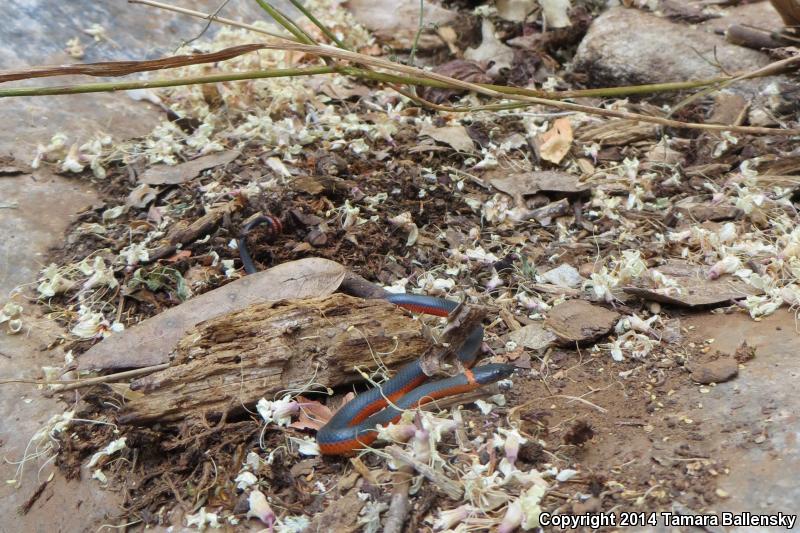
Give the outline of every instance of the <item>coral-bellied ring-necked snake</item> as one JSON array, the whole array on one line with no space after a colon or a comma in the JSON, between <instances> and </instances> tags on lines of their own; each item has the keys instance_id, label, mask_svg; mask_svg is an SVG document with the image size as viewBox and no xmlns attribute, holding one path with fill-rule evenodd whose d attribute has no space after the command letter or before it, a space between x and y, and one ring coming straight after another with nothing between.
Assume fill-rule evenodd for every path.
<instances>
[{"instance_id":1,"label":"coral-bellied ring-necked snake","mask_svg":"<svg viewBox=\"0 0 800 533\"><path fill-rule=\"evenodd\" d=\"M470 334L462 346L456 350L459 361L466 368L464 372L449 378L428 382L429 377L424 373L419 359L405 365L389 380L377 387L360 394L336 412L332 418L317 432L317 441L322 453L326 455L349 455L360 449L370 445L377 437L376 425L386 425L399 419L403 410L411 409L438 399L475 390L480 387L509 377L516 368L510 364L487 364L470 370L476 359L483 340L483 328L479 325ZM428 296L408 294L390 294L384 297L387 301L414 312L446 317L458 306L458 302ZM275 229L274 217L263 217L248 224L238 244L245 271L250 275L257 270L246 247L245 235L255 224L267 222Z\"/></svg>"}]
</instances>

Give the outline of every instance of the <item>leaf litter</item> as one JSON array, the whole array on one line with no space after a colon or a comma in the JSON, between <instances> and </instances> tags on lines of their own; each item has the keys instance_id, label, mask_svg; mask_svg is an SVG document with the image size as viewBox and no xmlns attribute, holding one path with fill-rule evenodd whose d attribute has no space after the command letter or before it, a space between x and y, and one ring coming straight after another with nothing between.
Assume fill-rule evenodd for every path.
<instances>
[{"instance_id":1,"label":"leaf litter","mask_svg":"<svg viewBox=\"0 0 800 533\"><path fill-rule=\"evenodd\" d=\"M242 224L262 212L279 217L285 230L276 236L261 228L246 236L254 261L263 268L329 259L392 291L448 296L484 306L501 317L487 324L486 346L493 362L517 361L522 371L493 390L495 404L405 413L400 423L380 430L387 447L371 449L351 460L321 458L312 435L333 410L326 394L300 390L252 404L244 417L143 427L116 425L116 407L127 400L123 388L98 385L84 391L78 411L57 416L30 441L37 449L24 460L53 455L67 478L95 468L94 478L123 495L120 519L212 529L254 519L277 531L300 531L314 523L375 532L388 513L397 470L412 468L408 530L535 529L541 511L665 509L675 501L698 512L712 507L719 497L715 481L729 466L701 453L677 468L660 453L675 443L702 443L679 393L690 385L710 363L708 346L682 342L680 320L693 308L761 317L800 304L800 233L797 222L797 180L772 179L798 172L777 163L799 157L790 141L737 138L729 134L659 131L651 125L574 114L564 117L545 109L431 114L394 92L332 77L322 92L312 79L281 78L164 89L153 93L168 117L145 138L122 144L101 132L81 146L61 132L39 146L32 168L44 165L94 181L104 202L80 214L61 247L53 251L35 290L40 304L65 328L57 343L71 351L60 376L69 380L94 364L114 368L114 352L139 350L148 364L165 361L184 328L166 337L146 329L173 316L191 325L226 310L219 304L252 277L242 277L237 240ZM520 59L504 42L521 36L530 23L558 29L569 24L567 2L503 3L514 28L481 5L482 41L466 52L466 77L503 77ZM375 38L334 3L316 1L305 4L353 47L377 53ZM266 50L228 60L219 68L234 70L286 67L315 61L298 53ZM248 31L222 29L214 40L193 42L194 51L208 52L253 41ZM316 296L337 289L344 271L313 267L326 281L289 297ZM24 321L24 313L12 302L3 307L3 322ZM475 96L439 92L439 100L475 105ZM647 105L618 99L607 106L634 111ZM184 75L203 74L204 64L180 68ZM238 305L271 296L252 291ZM139 182L160 187L134 193ZM702 101L693 104L698 114L712 104ZM423 135L442 144L420 144ZM197 311L202 301L213 314Z\"/></svg>"}]
</instances>

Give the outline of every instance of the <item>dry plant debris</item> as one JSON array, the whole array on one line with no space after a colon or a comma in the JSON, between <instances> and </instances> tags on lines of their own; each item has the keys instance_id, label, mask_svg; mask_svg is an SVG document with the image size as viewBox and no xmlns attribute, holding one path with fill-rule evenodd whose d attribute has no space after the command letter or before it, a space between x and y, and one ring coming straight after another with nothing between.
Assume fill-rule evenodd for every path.
<instances>
[{"instance_id":1,"label":"dry plant debris","mask_svg":"<svg viewBox=\"0 0 800 533\"><path fill-rule=\"evenodd\" d=\"M96 184L105 204L83 212L40 276L37 299L65 329L58 342L70 350L63 368L45 369L47 380L73 380L86 368L125 368L164 362L179 340L186 356L188 327L261 300L323 296L337 289L345 272L339 268L310 268L320 283L295 288L297 261L335 261L392 291L456 297L489 309L485 348L492 361L516 363L520 373L470 406L408 412L401 422L380 431L385 444L350 460L322 458L312 436L349 390L308 377L309 384L243 405L239 416L186 421L177 416L151 427L124 425L120 415L148 394L121 383L85 389L77 412L58 415L32 439L26 461L54 455L66 476L88 476L124 497L119 520L214 529L254 519L279 532L301 531L309 527L378 531L384 521L405 523L406 530L508 530L537 528L541 511L666 509L676 501L697 513L712 507L719 497L714 482L728 467L701 450L704 438L682 413L686 386L732 379L740 369L731 359L708 360L708 347L687 343L679 321L688 308L747 314L757 320L784 306L800 308L800 226L798 216L800 156L795 139L684 130L535 106L520 110L429 111L390 89L338 77L287 77L137 91L129 96L163 107L166 119L145 138L123 144L102 132L80 146L62 131L40 146L32 167L46 166ZM462 13L429 6L445 23L458 16L481 20L480 40L468 48L454 31L426 32L424 61L460 79L501 82L513 73L522 85L568 88L575 78L564 66L576 37L562 32L598 12L594 2L527 2L503 2ZM378 55L381 45L338 4L315 0L304 4L352 49ZM279 289L269 271L243 279L237 241L242 225L264 212L280 218L284 231L277 236L256 228L245 237L259 266L289 265L290 275ZM216 64L222 72L317 64L311 53L265 49ZM195 40L185 52L208 53L254 42L258 34L224 27L213 40ZM681 116L741 122L743 106L724 112L720 99L706 98L690 103ZM25 330L23 309L12 300L1 309L0 320L9 335ZM421 91L430 100L474 107L481 103L475 94ZM656 105L624 99L605 102L608 109L659 115ZM781 125L797 128L798 109L777 106ZM415 35L404 26L393 45L412 47ZM210 65L192 64L178 69L185 76L204 75ZM317 40L325 37L314 24L298 23ZM373 367L363 376L380 380Z\"/></svg>"}]
</instances>

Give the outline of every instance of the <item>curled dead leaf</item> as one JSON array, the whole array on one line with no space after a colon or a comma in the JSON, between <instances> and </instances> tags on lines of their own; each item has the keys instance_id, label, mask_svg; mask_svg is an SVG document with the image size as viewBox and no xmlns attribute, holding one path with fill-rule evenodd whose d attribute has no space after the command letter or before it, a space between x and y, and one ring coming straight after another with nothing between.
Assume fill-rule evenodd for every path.
<instances>
[{"instance_id":1,"label":"curled dead leaf","mask_svg":"<svg viewBox=\"0 0 800 533\"><path fill-rule=\"evenodd\" d=\"M559 164L564 158L569 153L573 139L573 131L568 117L564 117L556 120L551 128L543 134L537 135L534 141L534 146L540 158L555 164Z\"/></svg>"}]
</instances>

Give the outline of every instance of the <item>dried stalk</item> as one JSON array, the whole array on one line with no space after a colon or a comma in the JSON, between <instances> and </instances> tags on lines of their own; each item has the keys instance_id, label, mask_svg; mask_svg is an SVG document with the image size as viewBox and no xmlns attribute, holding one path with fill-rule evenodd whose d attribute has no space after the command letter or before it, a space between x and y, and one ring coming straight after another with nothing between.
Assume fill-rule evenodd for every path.
<instances>
[{"instance_id":1,"label":"dried stalk","mask_svg":"<svg viewBox=\"0 0 800 533\"><path fill-rule=\"evenodd\" d=\"M111 374L89 378L70 380L49 381L39 380L14 379L10 380L1 380L0 384L21 383L50 386L54 391L61 392L99 384L115 382L125 380L136 377L141 377L165 369L169 367L169 363L166 363L157 365Z\"/></svg>"},{"instance_id":2,"label":"dried stalk","mask_svg":"<svg viewBox=\"0 0 800 533\"><path fill-rule=\"evenodd\" d=\"M9 97L43 96L108 92L124 90L160 88L201 84L284 77L305 76L334 73L336 69L326 66L316 67L251 71L236 73L171 79L144 81L109 82L90 84L44 87L29 87L9 89L0 89L0 98Z\"/></svg>"},{"instance_id":3,"label":"dried stalk","mask_svg":"<svg viewBox=\"0 0 800 533\"><path fill-rule=\"evenodd\" d=\"M624 119L652 123L674 128L694 129L712 131L727 131L748 134L800 135L800 130L692 123L622 111L611 110L537 97L514 94L504 94L499 91L432 72L378 58L373 57L324 45L315 46L296 43L286 43L281 45L265 44L266 48L298 51L313 55L338 59L378 68L387 69L417 77L446 83L456 87L488 96L498 97L579 112L607 117ZM784 66L800 63L800 56L783 60Z\"/></svg>"},{"instance_id":4,"label":"dried stalk","mask_svg":"<svg viewBox=\"0 0 800 533\"><path fill-rule=\"evenodd\" d=\"M112 77L128 75L134 73L166 69L206 63L213 63L230 59L251 52L263 49L263 44L248 44L228 48L215 52L173 56L154 60L101 62L95 63L35 67L26 69L0 72L0 83L17 80L68 75L84 75L98 77Z\"/></svg>"}]
</instances>

